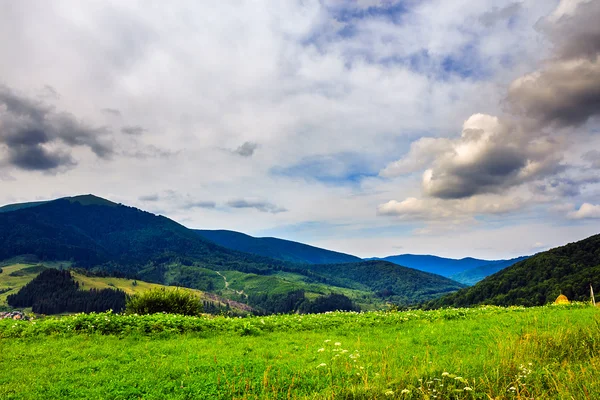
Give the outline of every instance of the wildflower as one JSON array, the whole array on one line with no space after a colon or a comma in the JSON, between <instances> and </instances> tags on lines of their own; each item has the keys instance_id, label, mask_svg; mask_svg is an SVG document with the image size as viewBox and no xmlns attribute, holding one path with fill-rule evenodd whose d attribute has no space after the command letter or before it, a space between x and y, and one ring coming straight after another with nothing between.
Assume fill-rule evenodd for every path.
<instances>
[{"instance_id":1,"label":"wildflower","mask_svg":"<svg viewBox=\"0 0 600 400\"><path fill-rule=\"evenodd\" d=\"M332 340L328 339L323 342L327 343L332 342L330 341Z\"/></svg>"},{"instance_id":2,"label":"wildflower","mask_svg":"<svg viewBox=\"0 0 600 400\"><path fill-rule=\"evenodd\" d=\"M324 363L322 363L318 365L317 368L321 368L326 366L326 364Z\"/></svg>"},{"instance_id":3,"label":"wildflower","mask_svg":"<svg viewBox=\"0 0 600 400\"><path fill-rule=\"evenodd\" d=\"M335 342L334 345L337 346L341 346L341 343L339 342Z\"/></svg>"},{"instance_id":4,"label":"wildflower","mask_svg":"<svg viewBox=\"0 0 600 400\"><path fill-rule=\"evenodd\" d=\"M393 396L394 394L393 390L389 389L383 393L385 394L383 395L388 396Z\"/></svg>"},{"instance_id":5,"label":"wildflower","mask_svg":"<svg viewBox=\"0 0 600 400\"><path fill-rule=\"evenodd\" d=\"M410 390L406 389L403 389L401 392L401 394L406 394L410 393Z\"/></svg>"},{"instance_id":6,"label":"wildflower","mask_svg":"<svg viewBox=\"0 0 600 400\"><path fill-rule=\"evenodd\" d=\"M467 387L464 388L465 391L472 391L473 389L472 388L467 386Z\"/></svg>"},{"instance_id":7,"label":"wildflower","mask_svg":"<svg viewBox=\"0 0 600 400\"><path fill-rule=\"evenodd\" d=\"M316 351L318 352L322 352L326 350L324 348L320 348Z\"/></svg>"},{"instance_id":8,"label":"wildflower","mask_svg":"<svg viewBox=\"0 0 600 400\"><path fill-rule=\"evenodd\" d=\"M448 376L451 375L447 372L444 372L443 371L442 376Z\"/></svg>"}]
</instances>

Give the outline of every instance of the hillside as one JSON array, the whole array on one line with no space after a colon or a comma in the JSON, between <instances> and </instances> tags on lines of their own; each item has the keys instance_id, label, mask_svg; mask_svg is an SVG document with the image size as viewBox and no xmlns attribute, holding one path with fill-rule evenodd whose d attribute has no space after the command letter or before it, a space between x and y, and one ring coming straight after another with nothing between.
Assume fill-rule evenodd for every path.
<instances>
[{"instance_id":1,"label":"hillside","mask_svg":"<svg viewBox=\"0 0 600 400\"><path fill-rule=\"evenodd\" d=\"M366 288L384 298L388 298L395 302L403 304L409 304L429 298L435 298L465 287L465 285L439 275L427 273L410 268L399 266L386 261L371 260L358 263L338 264L306 265L305 270L330 277L332 282L339 286Z\"/></svg>"},{"instance_id":2,"label":"hillside","mask_svg":"<svg viewBox=\"0 0 600 400\"><path fill-rule=\"evenodd\" d=\"M358 262L362 260L355 256L324 249L292 241L270 237L257 238L238 232L226 230L194 230L202 237L224 247L235 250L258 255L295 263L322 264L343 263Z\"/></svg>"},{"instance_id":3,"label":"hillside","mask_svg":"<svg viewBox=\"0 0 600 400\"><path fill-rule=\"evenodd\" d=\"M352 300L371 308L379 307L388 300L409 303L431 299L462 287L458 283L413 270L409 273L386 262L368 262L344 264L309 264L298 264L224 248L203 238L197 233L167 218L115 203L90 195L30 204L11 206L12 211L0 213L0 260L13 259L24 259L42 262L69 260L71 266L155 283L193 288L216 293L255 306L260 304L263 310L273 309L282 312L294 311L294 308L270 307L275 303L289 307L300 304L295 299L313 299L333 293L348 293ZM223 274L228 271L238 273L235 290L228 288ZM254 290L258 283L261 291Z\"/></svg>"},{"instance_id":4,"label":"hillside","mask_svg":"<svg viewBox=\"0 0 600 400\"><path fill-rule=\"evenodd\" d=\"M507 260L502 260L470 269L460 273L451 276L450 278L461 283L471 286L491 275L519 262L529 258L529 255Z\"/></svg>"},{"instance_id":5,"label":"hillside","mask_svg":"<svg viewBox=\"0 0 600 400\"><path fill-rule=\"evenodd\" d=\"M514 260L486 260L473 258L469 257L461 259L454 259L428 255L405 254L372 259L384 260L399 265L452 278L452 277L464 272L483 266L487 266L491 267L495 265L502 266L512 265L510 262Z\"/></svg>"},{"instance_id":6,"label":"hillside","mask_svg":"<svg viewBox=\"0 0 600 400\"><path fill-rule=\"evenodd\" d=\"M225 307L228 305L233 311L242 313L250 311L246 305L231 301L209 293L194 289L169 286L137 280L123 278L98 276L81 271L71 270L71 274L81 290L92 290L115 289L123 291L128 295L140 294L149 290L162 288L171 289L177 289L188 291L196 295L206 302L209 302L216 307ZM36 277L41 272L47 269L61 266L65 263L26 264L20 263L18 264L6 265L1 267L3 273L0 273L0 310L7 308L7 297L12 294L16 294L22 288Z\"/></svg>"},{"instance_id":7,"label":"hillside","mask_svg":"<svg viewBox=\"0 0 600 400\"><path fill-rule=\"evenodd\" d=\"M570 300L589 301L591 283L593 287L600 288L600 235L595 235L584 240L539 253L523 261L517 263L483 280L472 287L462 290L431 302L432 307L447 306L468 306L480 304L505 305L541 305L554 301L559 294L565 294Z\"/></svg>"}]
</instances>

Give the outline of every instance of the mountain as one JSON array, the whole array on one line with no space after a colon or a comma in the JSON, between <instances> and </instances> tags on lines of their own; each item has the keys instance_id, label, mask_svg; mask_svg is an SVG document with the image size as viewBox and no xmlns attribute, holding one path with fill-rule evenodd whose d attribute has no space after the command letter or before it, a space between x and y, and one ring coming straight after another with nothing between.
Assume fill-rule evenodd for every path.
<instances>
[{"instance_id":1,"label":"mountain","mask_svg":"<svg viewBox=\"0 0 600 400\"><path fill-rule=\"evenodd\" d=\"M590 294L590 283L595 287L600 287L600 235L596 235L586 239L534 255L486 278L473 286L433 301L429 305L433 307L448 306L468 306L481 304L504 305L524 305L529 306L546 304L554 301L561 293L565 295L571 300L588 301Z\"/></svg>"},{"instance_id":2,"label":"mountain","mask_svg":"<svg viewBox=\"0 0 600 400\"><path fill-rule=\"evenodd\" d=\"M156 215L90 195L85 195L48 201L7 206L0 214L0 260L19 259L66 262L72 267L79 268L157 283L187 287L220 294L231 299L260 305L271 312L293 312L292 304L299 304L304 297L312 299L335 292L343 294L367 307L377 307L388 301L411 303L428 299L462 288L461 284L439 276L433 276L416 270L402 269L383 261L329 264L298 264L225 248L204 238L197 233L163 216Z\"/></svg>"},{"instance_id":3,"label":"mountain","mask_svg":"<svg viewBox=\"0 0 600 400\"><path fill-rule=\"evenodd\" d=\"M219 245L230 249L295 263L320 264L347 263L363 261L355 256L328 250L292 241L269 237L258 238L234 231L224 230L195 230L200 236Z\"/></svg>"},{"instance_id":4,"label":"mountain","mask_svg":"<svg viewBox=\"0 0 600 400\"><path fill-rule=\"evenodd\" d=\"M471 286L482 280L486 277L502 270L503 269L529 258L529 255L507 260L500 260L467 270L451 276L450 278L461 283Z\"/></svg>"},{"instance_id":5,"label":"mountain","mask_svg":"<svg viewBox=\"0 0 600 400\"><path fill-rule=\"evenodd\" d=\"M371 258L370 260L376 259L388 261L398 265L416 269L423 271L441 275L447 277L452 277L469 270L484 266L503 265L508 266L512 260L485 260L468 257L461 259L454 259L446 258L430 255L424 255L404 254L402 255L397 255L380 258Z\"/></svg>"}]
</instances>

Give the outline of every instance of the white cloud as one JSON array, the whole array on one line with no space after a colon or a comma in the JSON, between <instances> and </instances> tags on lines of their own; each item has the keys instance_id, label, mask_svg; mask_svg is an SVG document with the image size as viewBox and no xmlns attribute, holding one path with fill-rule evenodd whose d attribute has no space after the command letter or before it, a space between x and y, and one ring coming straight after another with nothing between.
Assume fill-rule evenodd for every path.
<instances>
[{"instance_id":1,"label":"white cloud","mask_svg":"<svg viewBox=\"0 0 600 400\"><path fill-rule=\"evenodd\" d=\"M573 211L568 214L568 217L572 219L596 219L600 218L600 205L596 205L588 203L583 203L578 210Z\"/></svg>"}]
</instances>

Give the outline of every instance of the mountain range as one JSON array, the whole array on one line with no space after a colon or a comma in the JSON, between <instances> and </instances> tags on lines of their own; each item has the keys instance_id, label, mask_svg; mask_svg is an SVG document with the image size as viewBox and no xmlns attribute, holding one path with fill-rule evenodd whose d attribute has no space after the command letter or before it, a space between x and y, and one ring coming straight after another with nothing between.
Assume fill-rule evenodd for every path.
<instances>
[{"instance_id":1,"label":"mountain range","mask_svg":"<svg viewBox=\"0 0 600 400\"><path fill-rule=\"evenodd\" d=\"M264 237L258 238L238 232L227 230L195 230L200 236L219 245L230 249L296 263L319 264L328 264L357 262L362 261L359 257L347 254L324 249L297 242L271 237Z\"/></svg>"},{"instance_id":2,"label":"mountain range","mask_svg":"<svg viewBox=\"0 0 600 400\"><path fill-rule=\"evenodd\" d=\"M289 298L302 296L313 298L335 292L343 293L364 307L378 307L386 301L408 304L432 299L459 289L465 285L441 276L395 265L385 261L363 261L329 264L311 264L285 261L226 248L204 238L198 233L167 218L90 195L85 195L42 202L13 205L0 209L0 261L25 255L44 261L67 261L74 266L163 284L183 286L221 294L234 300L245 301L258 308L273 312L292 311L284 308L271 308L273 304L290 304ZM331 252L300 245L304 252L308 247L311 253L327 254L330 261L345 260L331 258Z\"/></svg>"},{"instance_id":3,"label":"mountain range","mask_svg":"<svg viewBox=\"0 0 600 400\"><path fill-rule=\"evenodd\" d=\"M401 255L395 255L382 258L369 258L369 260L377 259L392 262L392 263L451 278L465 284L472 284L482 279L486 276L498 271L519 261L527 257L521 257L509 260L486 260L473 258L469 257L460 259L454 259L428 255L403 254Z\"/></svg>"}]
</instances>

